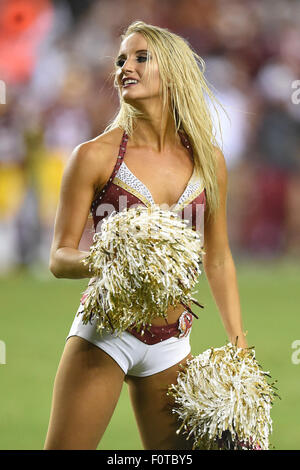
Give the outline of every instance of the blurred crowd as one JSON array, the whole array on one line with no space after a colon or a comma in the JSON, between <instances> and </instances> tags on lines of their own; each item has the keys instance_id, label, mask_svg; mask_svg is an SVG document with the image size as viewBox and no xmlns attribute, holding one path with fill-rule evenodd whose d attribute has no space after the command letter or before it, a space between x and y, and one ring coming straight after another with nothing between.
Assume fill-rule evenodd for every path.
<instances>
[{"instance_id":1,"label":"blurred crowd","mask_svg":"<svg viewBox=\"0 0 300 470\"><path fill-rule=\"evenodd\" d=\"M205 75L217 98L225 108L230 119L219 109L223 141L216 126L218 138L227 162L229 173L227 212L230 243L233 253L245 257L300 257L300 2L293 0L100 0L96 1L2 0L0 7L0 75L1 82L0 121L0 274L24 266L30 269L48 264L49 253L62 173L67 159L75 146L100 134L114 116L118 107L118 97L113 85L113 66L120 42L120 34L134 20L140 20L169 29L187 39L196 52L204 59L206 66Z\"/></svg>"}]
</instances>

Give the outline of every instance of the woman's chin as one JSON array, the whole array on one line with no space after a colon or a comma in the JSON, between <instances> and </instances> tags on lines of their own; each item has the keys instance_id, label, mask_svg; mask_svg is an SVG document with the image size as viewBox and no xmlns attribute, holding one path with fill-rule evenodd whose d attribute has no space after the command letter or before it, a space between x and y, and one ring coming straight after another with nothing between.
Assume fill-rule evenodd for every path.
<instances>
[{"instance_id":1,"label":"woman's chin","mask_svg":"<svg viewBox=\"0 0 300 470\"><path fill-rule=\"evenodd\" d=\"M134 90L124 90L122 94L123 99L126 100L133 100L140 99L144 98L144 96L135 92Z\"/></svg>"},{"instance_id":2,"label":"woman's chin","mask_svg":"<svg viewBox=\"0 0 300 470\"><path fill-rule=\"evenodd\" d=\"M162 98L154 95L141 95L130 93L124 93L122 96L123 101L127 104L129 104L133 106L137 106L142 104L143 103L145 104L151 102L151 100L157 100L157 98Z\"/></svg>"},{"instance_id":3,"label":"woman's chin","mask_svg":"<svg viewBox=\"0 0 300 470\"><path fill-rule=\"evenodd\" d=\"M139 96L137 95L133 96L133 94L125 93L122 97L123 101L127 104L134 106L136 105L145 99L145 97Z\"/></svg>"}]
</instances>

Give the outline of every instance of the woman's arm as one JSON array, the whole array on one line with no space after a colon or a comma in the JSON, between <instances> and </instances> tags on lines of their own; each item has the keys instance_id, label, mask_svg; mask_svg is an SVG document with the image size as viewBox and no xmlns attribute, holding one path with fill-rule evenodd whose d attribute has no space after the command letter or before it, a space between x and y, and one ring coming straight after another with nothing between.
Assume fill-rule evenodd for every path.
<instances>
[{"instance_id":1,"label":"woman's arm","mask_svg":"<svg viewBox=\"0 0 300 470\"><path fill-rule=\"evenodd\" d=\"M88 267L79 262L87 255L87 252L78 250L78 248L87 219L94 194L95 185L99 182L99 165L101 165L101 160L98 153L96 161L93 143L87 142L76 147L69 158L63 175L60 193L60 198L56 214L53 239L50 253L49 268L55 277L76 279L93 277L94 273L90 272Z\"/></svg>"},{"instance_id":2,"label":"woman's arm","mask_svg":"<svg viewBox=\"0 0 300 470\"><path fill-rule=\"evenodd\" d=\"M205 220L204 227L204 250L206 254L203 257L203 263L205 272L214 298L218 308L226 331L230 342L235 345L237 335L238 337L238 347L244 348L248 347L243 330L240 304L237 280L235 267L228 241L226 213L227 185L227 170L225 160L221 151L216 148L218 167L217 175L220 194L220 205L214 217L209 220Z\"/></svg>"}]
</instances>

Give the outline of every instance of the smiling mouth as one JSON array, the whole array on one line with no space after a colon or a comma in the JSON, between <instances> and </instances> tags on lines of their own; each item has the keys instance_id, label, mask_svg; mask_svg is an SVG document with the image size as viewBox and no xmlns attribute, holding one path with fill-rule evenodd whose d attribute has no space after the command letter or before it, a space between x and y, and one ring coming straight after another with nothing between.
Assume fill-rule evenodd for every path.
<instances>
[{"instance_id":1,"label":"smiling mouth","mask_svg":"<svg viewBox=\"0 0 300 470\"><path fill-rule=\"evenodd\" d=\"M137 83L138 85L138 81L137 80L129 79L130 80L125 80L123 84L122 82L122 87L125 88L136 85Z\"/></svg>"}]
</instances>

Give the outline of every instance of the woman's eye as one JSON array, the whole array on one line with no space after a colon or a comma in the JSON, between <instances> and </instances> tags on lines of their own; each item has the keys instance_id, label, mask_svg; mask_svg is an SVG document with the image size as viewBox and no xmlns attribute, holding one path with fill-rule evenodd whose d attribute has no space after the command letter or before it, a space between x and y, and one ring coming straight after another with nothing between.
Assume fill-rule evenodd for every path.
<instances>
[{"instance_id":1,"label":"woman's eye","mask_svg":"<svg viewBox=\"0 0 300 470\"><path fill-rule=\"evenodd\" d=\"M115 66L122 67L124 64L125 60L123 59L118 59L115 64L117 65Z\"/></svg>"},{"instance_id":2,"label":"woman's eye","mask_svg":"<svg viewBox=\"0 0 300 470\"><path fill-rule=\"evenodd\" d=\"M115 63L116 66L118 67L122 67L124 65L125 61L125 59L123 58L118 59ZM137 59L137 61L141 63L142 62L143 62L147 61L149 57L147 56L138 56Z\"/></svg>"},{"instance_id":3,"label":"woman's eye","mask_svg":"<svg viewBox=\"0 0 300 470\"><path fill-rule=\"evenodd\" d=\"M138 62L143 62L147 61L148 57L146 56L140 56L138 57L137 58Z\"/></svg>"}]
</instances>

